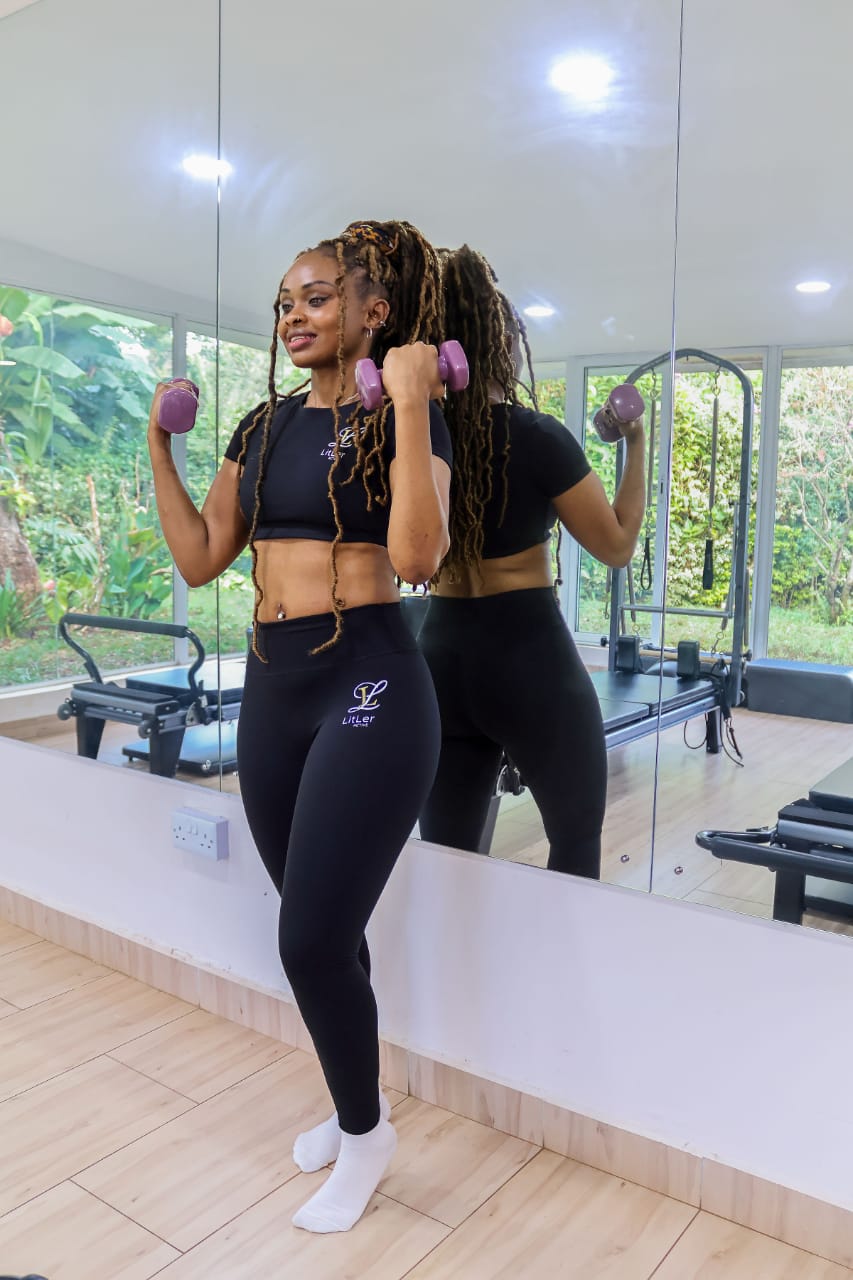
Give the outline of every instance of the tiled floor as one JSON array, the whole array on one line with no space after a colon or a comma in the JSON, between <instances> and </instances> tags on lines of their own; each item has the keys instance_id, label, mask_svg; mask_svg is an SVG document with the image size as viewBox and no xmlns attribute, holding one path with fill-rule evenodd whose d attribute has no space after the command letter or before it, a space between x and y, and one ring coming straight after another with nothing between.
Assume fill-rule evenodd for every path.
<instances>
[{"instance_id":1,"label":"tiled floor","mask_svg":"<svg viewBox=\"0 0 853 1280\"><path fill-rule=\"evenodd\" d=\"M289 1218L326 1175L300 1175L289 1156L294 1134L325 1116L329 1106L317 1063L307 1054L230 1023L0 922L0 1271L15 1276L37 1271L52 1280L256 1280L452 1280L757 1280L853 1280L852 1272L681 1203L399 1093L390 1095L400 1143L394 1162L361 1223L347 1235L318 1237L293 1229Z\"/></svg>"}]
</instances>

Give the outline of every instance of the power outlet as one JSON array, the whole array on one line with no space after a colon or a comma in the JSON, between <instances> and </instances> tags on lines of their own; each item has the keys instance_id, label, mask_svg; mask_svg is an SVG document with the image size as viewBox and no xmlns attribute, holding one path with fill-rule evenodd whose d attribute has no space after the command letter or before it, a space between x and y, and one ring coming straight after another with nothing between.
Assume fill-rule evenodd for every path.
<instances>
[{"instance_id":1,"label":"power outlet","mask_svg":"<svg viewBox=\"0 0 853 1280\"><path fill-rule=\"evenodd\" d=\"M174 846L218 860L226 859L228 855L228 819L189 808L181 808L172 813L172 833Z\"/></svg>"}]
</instances>

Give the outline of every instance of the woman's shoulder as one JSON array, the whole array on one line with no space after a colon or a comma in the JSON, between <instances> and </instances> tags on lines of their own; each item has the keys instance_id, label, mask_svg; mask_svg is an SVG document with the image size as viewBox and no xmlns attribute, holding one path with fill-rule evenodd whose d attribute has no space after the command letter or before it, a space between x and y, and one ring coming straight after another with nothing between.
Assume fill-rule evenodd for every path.
<instances>
[{"instance_id":1,"label":"woman's shoulder","mask_svg":"<svg viewBox=\"0 0 853 1280\"><path fill-rule=\"evenodd\" d=\"M505 407L509 410L508 418L511 435L523 433L534 435L545 435L550 437L568 431L565 425L552 415L526 405L516 404Z\"/></svg>"}]
</instances>

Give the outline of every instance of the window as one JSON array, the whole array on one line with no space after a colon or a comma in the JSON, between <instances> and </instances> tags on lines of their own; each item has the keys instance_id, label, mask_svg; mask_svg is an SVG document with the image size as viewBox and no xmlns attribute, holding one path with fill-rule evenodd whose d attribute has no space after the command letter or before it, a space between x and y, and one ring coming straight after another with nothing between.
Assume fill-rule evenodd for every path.
<instances>
[{"instance_id":1,"label":"window","mask_svg":"<svg viewBox=\"0 0 853 1280\"><path fill-rule=\"evenodd\" d=\"M801 355L795 367L784 367L782 375L768 653L777 658L849 665L853 652L853 363L804 363Z\"/></svg>"},{"instance_id":2,"label":"window","mask_svg":"<svg viewBox=\"0 0 853 1280\"><path fill-rule=\"evenodd\" d=\"M66 610L170 620L172 609L172 563L158 528L145 435L152 391L171 366L171 333L167 325L43 294L0 286L0 312L12 327L0 340L0 687L82 674L80 657L57 638L56 623ZM170 658L170 640L106 631L92 650L103 671Z\"/></svg>"}]
</instances>

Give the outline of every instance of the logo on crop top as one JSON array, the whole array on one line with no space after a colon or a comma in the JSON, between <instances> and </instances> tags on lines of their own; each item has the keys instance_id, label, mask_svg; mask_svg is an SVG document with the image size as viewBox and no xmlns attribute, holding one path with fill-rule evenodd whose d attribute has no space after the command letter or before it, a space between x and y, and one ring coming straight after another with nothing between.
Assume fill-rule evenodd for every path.
<instances>
[{"instance_id":1,"label":"logo on crop top","mask_svg":"<svg viewBox=\"0 0 853 1280\"><path fill-rule=\"evenodd\" d=\"M356 703L349 708L341 724L356 727L366 727L373 723L376 715L370 714L380 708L379 696L388 688L388 681L384 679L376 682L363 682L354 687L353 694Z\"/></svg>"},{"instance_id":2,"label":"logo on crop top","mask_svg":"<svg viewBox=\"0 0 853 1280\"><path fill-rule=\"evenodd\" d=\"M356 434L356 429L351 426L346 426L340 432L340 447L341 451L350 448L354 442ZM327 444L321 452L321 456L331 461L334 457L335 442L333 440Z\"/></svg>"}]
</instances>

